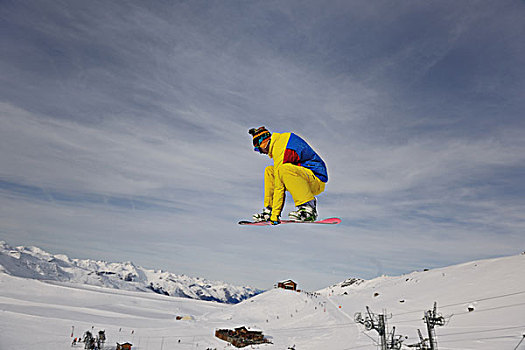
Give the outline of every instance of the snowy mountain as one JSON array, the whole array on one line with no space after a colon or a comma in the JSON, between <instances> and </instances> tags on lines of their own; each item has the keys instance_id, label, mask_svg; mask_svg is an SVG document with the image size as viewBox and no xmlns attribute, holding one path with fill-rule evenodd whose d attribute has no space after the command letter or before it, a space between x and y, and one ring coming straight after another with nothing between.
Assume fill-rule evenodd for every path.
<instances>
[{"instance_id":1,"label":"snowy mountain","mask_svg":"<svg viewBox=\"0 0 525 350\"><path fill-rule=\"evenodd\" d=\"M135 265L131 262L113 263L102 261L71 259L65 255L53 255L36 247L10 247L6 242L0 241L0 271L14 276L42 280L65 282L91 285L133 291L143 291L154 292L159 294L225 303L236 303L263 292L254 288L233 286L226 283L179 275L164 271L150 270Z\"/></svg>"},{"instance_id":2,"label":"snowy mountain","mask_svg":"<svg viewBox=\"0 0 525 350\"><path fill-rule=\"evenodd\" d=\"M107 341L103 349L114 350L116 343L130 342L137 350L182 349L233 349L230 344L214 336L216 329L231 329L244 326L252 330L260 330L271 343L249 347L253 349L338 350L362 349L376 350L380 341L379 333L366 322L356 322L356 314L376 327L379 315L384 315L387 341L398 340L394 349L430 349L424 315L436 302L435 350L525 350L525 254L470 262L453 266L413 272L400 276L382 276L370 280L350 279L319 291L301 292L279 289L273 289L236 304L219 303L75 283L61 282L59 277L52 281L40 279L46 275L67 277L74 273L86 277L88 268L100 272L88 276L96 280L112 277L113 283L133 285L134 281L125 281L127 275L133 280L149 273L128 264L114 265L105 263L85 261L76 266L74 260L50 255L35 248L10 248L4 242L0 258L4 271L14 271L29 278L17 277L12 274L0 273L0 349L30 349L51 350L70 347L72 340L87 331L106 330ZM82 349L84 344L77 344L72 349Z\"/></svg>"}]
</instances>

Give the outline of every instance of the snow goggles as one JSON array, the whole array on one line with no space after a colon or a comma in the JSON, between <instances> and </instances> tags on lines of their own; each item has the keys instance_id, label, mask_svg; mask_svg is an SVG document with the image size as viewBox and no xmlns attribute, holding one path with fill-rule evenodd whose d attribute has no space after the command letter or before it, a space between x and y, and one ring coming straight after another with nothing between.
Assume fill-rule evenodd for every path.
<instances>
[{"instance_id":1,"label":"snow goggles","mask_svg":"<svg viewBox=\"0 0 525 350\"><path fill-rule=\"evenodd\" d=\"M262 153L262 150L261 145L263 141L269 138L269 133L266 134L266 133L255 139L253 141L254 147L254 151L261 153Z\"/></svg>"},{"instance_id":2,"label":"snow goggles","mask_svg":"<svg viewBox=\"0 0 525 350\"><path fill-rule=\"evenodd\" d=\"M253 141L254 151L261 153L262 153L261 145L264 141L265 140L270 138L271 137L271 133L263 126L258 128L257 129L253 128L248 131L249 134L253 136Z\"/></svg>"}]
</instances>

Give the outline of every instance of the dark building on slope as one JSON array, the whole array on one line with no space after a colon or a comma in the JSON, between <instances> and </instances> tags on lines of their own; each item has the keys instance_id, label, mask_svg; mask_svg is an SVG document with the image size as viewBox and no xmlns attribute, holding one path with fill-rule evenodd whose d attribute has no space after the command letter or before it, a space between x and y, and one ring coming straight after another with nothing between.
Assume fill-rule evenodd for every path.
<instances>
[{"instance_id":1,"label":"dark building on slope","mask_svg":"<svg viewBox=\"0 0 525 350\"><path fill-rule=\"evenodd\" d=\"M255 344L270 343L264 336L262 331L256 330L250 330L243 326L233 329L235 330L225 329L219 329L215 331L215 336L220 339L224 340L239 348Z\"/></svg>"},{"instance_id":2,"label":"dark building on slope","mask_svg":"<svg viewBox=\"0 0 525 350\"><path fill-rule=\"evenodd\" d=\"M297 289L297 283L291 280L288 280L279 282L278 281L277 288L287 289L288 290L292 290L296 291Z\"/></svg>"}]
</instances>

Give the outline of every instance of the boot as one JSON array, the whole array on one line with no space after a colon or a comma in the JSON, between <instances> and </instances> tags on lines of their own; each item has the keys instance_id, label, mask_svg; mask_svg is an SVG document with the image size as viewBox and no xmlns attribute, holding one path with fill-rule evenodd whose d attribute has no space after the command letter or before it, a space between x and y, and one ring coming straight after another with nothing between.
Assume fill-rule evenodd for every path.
<instances>
[{"instance_id":1,"label":"boot","mask_svg":"<svg viewBox=\"0 0 525 350\"><path fill-rule=\"evenodd\" d=\"M253 221L256 222L269 221L271 216L271 213L272 209L268 207L265 207L262 212L263 213L258 213L253 215Z\"/></svg>"},{"instance_id":2,"label":"boot","mask_svg":"<svg viewBox=\"0 0 525 350\"><path fill-rule=\"evenodd\" d=\"M317 217L316 204L316 198L308 202L298 206L296 211L290 212L289 215L290 220L297 221L316 221Z\"/></svg>"}]
</instances>

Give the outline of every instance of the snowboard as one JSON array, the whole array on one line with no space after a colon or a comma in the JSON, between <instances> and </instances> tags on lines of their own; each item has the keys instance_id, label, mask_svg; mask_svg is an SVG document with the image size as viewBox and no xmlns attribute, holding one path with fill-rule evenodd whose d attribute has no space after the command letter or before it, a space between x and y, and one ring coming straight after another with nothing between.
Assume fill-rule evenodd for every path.
<instances>
[{"instance_id":1,"label":"snowboard","mask_svg":"<svg viewBox=\"0 0 525 350\"><path fill-rule=\"evenodd\" d=\"M282 220L281 219L280 224L289 224L293 223L300 224L339 224L342 220L338 218L328 218L321 220L312 222L308 222L288 220ZM239 225L265 226L271 225L273 224L269 221L258 222L246 221L239 221Z\"/></svg>"}]
</instances>

